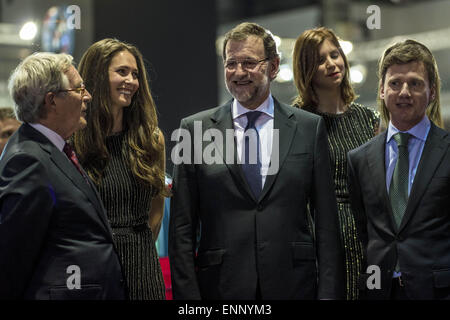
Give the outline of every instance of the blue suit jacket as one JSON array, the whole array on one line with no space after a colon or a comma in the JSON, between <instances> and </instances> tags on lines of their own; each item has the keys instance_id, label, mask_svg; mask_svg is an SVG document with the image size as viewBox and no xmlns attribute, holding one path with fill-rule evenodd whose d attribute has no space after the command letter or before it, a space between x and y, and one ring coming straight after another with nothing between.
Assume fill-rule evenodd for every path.
<instances>
[{"instance_id":1,"label":"blue suit jacket","mask_svg":"<svg viewBox=\"0 0 450 320\"><path fill-rule=\"evenodd\" d=\"M385 153L386 132L377 136L367 143L348 153L348 168L350 193L359 235L362 240L365 256L363 269L373 264L380 268L381 289L369 289L366 284L368 275L363 273L361 279L361 297L369 299L390 299L393 272L398 259L405 286L406 293L410 299L450 299L450 150L450 135L432 123L412 186L404 216L398 228L395 223L386 186Z\"/></svg>"}]
</instances>

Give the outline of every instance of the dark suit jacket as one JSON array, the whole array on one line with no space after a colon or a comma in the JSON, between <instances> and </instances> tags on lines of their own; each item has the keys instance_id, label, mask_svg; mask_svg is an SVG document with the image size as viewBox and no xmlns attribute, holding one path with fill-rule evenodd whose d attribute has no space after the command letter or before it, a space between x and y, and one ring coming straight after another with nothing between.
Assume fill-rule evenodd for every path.
<instances>
[{"instance_id":1,"label":"dark suit jacket","mask_svg":"<svg viewBox=\"0 0 450 320\"><path fill-rule=\"evenodd\" d=\"M349 185L359 235L363 243L366 261L363 272L367 266L376 265L380 267L381 275L381 289L368 289L363 276L362 297L378 299L389 299L393 272L398 257L407 295L412 299L431 299L450 298L450 135L432 123L415 176L404 217L398 230L394 220L386 186L385 153L386 131L362 146L348 153Z\"/></svg>"},{"instance_id":2,"label":"dark suit jacket","mask_svg":"<svg viewBox=\"0 0 450 320\"><path fill-rule=\"evenodd\" d=\"M179 164L174 167L174 194L171 205L169 246L174 299L254 299L258 281L263 299L297 299L342 298L343 263L339 238L337 210L330 170L325 127L321 118L305 111L284 105L274 99L274 128L279 130L279 167L278 174L267 176L260 198L255 200L237 161L236 147L231 148L234 152L234 164ZM180 126L193 136L190 147L201 138L194 136L194 121L201 121L203 132L208 129L216 129L225 137L225 130L232 128L231 101L222 106L202 112L182 120ZM309 222L308 205L311 210L315 232L315 239ZM221 153L223 163L227 157L226 151ZM234 145L234 139L223 143L224 149L228 142ZM203 150L212 142L203 142Z\"/></svg>"},{"instance_id":3,"label":"dark suit jacket","mask_svg":"<svg viewBox=\"0 0 450 320\"><path fill-rule=\"evenodd\" d=\"M87 182L68 159L66 155L60 151L42 134L27 124L23 124L10 139L0 161L0 299L124 299L123 277L119 261L113 245L110 227L102 204L92 184ZM81 289L69 290L67 284L76 284L73 271L68 267L73 265L79 267Z\"/></svg>"}]
</instances>

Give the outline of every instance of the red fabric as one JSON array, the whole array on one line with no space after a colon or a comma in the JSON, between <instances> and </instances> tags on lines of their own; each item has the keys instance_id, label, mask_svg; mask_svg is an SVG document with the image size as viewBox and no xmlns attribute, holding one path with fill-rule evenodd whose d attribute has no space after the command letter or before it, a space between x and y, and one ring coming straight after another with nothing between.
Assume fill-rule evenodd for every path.
<instances>
[{"instance_id":1,"label":"red fabric","mask_svg":"<svg viewBox=\"0 0 450 320\"><path fill-rule=\"evenodd\" d=\"M167 257L161 257L159 258L163 276L166 289L166 300L173 300L172 291L171 278L170 267L169 258Z\"/></svg>"},{"instance_id":2,"label":"red fabric","mask_svg":"<svg viewBox=\"0 0 450 320\"><path fill-rule=\"evenodd\" d=\"M63 151L75 166L79 172L83 175L81 168L76 155L73 149L70 145L71 144L66 143L64 146Z\"/></svg>"}]
</instances>

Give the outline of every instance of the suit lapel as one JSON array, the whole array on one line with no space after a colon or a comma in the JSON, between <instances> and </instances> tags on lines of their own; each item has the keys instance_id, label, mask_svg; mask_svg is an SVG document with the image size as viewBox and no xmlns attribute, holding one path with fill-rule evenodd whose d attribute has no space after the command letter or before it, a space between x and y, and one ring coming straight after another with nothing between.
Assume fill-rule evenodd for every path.
<instances>
[{"instance_id":1,"label":"suit lapel","mask_svg":"<svg viewBox=\"0 0 450 320\"><path fill-rule=\"evenodd\" d=\"M403 229L411 218L422 198L435 172L448 148L448 143L443 139L447 133L439 130L432 122L431 127L425 144L410 193L406 210L399 228L399 232Z\"/></svg>"},{"instance_id":2,"label":"suit lapel","mask_svg":"<svg viewBox=\"0 0 450 320\"><path fill-rule=\"evenodd\" d=\"M96 192L93 186L90 181L86 181L82 175L64 154L54 147L51 151L51 159L55 164L73 183L73 184L85 194L94 206L99 217L107 230L109 230L109 223L105 214L104 215L105 210L96 194Z\"/></svg>"},{"instance_id":3,"label":"suit lapel","mask_svg":"<svg viewBox=\"0 0 450 320\"><path fill-rule=\"evenodd\" d=\"M387 191L386 182L385 154L385 144L387 135L387 131L386 131L375 137L374 143L370 144L368 150L367 155L368 167L370 172L371 172L373 184L377 189L377 193L379 200L380 205L385 204L386 210L382 210L382 212L386 212L388 216L386 221L390 221L391 227L393 231L397 229L395 221L393 216L392 209L390 203L390 199Z\"/></svg>"},{"instance_id":4,"label":"suit lapel","mask_svg":"<svg viewBox=\"0 0 450 320\"><path fill-rule=\"evenodd\" d=\"M94 206L99 217L107 230L110 230L109 223L105 214L105 210L103 207L101 202L97 196L95 189L91 186L91 182L87 183L80 173L63 152L57 149L55 145L51 142L41 133L29 125L25 125L26 134L33 140L37 142L43 150L47 152L52 162L61 170L63 174L71 180L73 184L85 194Z\"/></svg>"},{"instance_id":5,"label":"suit lapel","mask_svg":"<svg viewBox=\"0 0 450 320\"><path fill-rule=\"evenodd\" d=\"M215 142L217 147L223 158L224 163L228 168L237 183L242 186L247 194L256 201L247 182L240 165L238 163L237 149L236 144L231 110L232 100L230 100L219 108L216 112L211 115L211 125L205 129L216 129L220 131L224 139L222 147ZM227 137L226 132L231 129L233 134L232 137Z\"/></svg>"},{"instance_id":6,"label":"suit lapel","mask_svg":"<svg viewBox=\"0 0 450 320\"><path fill-rule=\"evenodd\" d=\"M290 149L296 130L296 123L290 118L293 116L293 112L288 109L292 107L281 105L274 97L274 130L278 130L278 140L274 131L273 135L271 161L271 165L278 164L278 170L273 174L267 175L259 200L260 202L265 197L275 181L281 167Z\"/></svg>"}]
</instances>

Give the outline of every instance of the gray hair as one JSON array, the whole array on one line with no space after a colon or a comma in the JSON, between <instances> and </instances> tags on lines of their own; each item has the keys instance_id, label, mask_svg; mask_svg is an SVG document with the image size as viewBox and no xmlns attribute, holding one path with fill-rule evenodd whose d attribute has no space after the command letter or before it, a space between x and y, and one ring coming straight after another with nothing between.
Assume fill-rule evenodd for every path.
<instances>
[{"instance_id":1,"label":"gray hair","mask_svg":"<svg viewBox=\"0 0 450 320\"><path fill-rule=\"evenodd\" d=\"M44 52L39 52L31 55L24 59L16 68L10 77L8 86L10 94L15 102L14 107L17 119L26 122L35 123L40 119L45 118L46 114L44 107L43 109L45 95L49 92L56 92L68 85L68 80L65 74L72 64L73 60L72 56L63 53L59 54Z\"/></svg>"}]
</instances>

